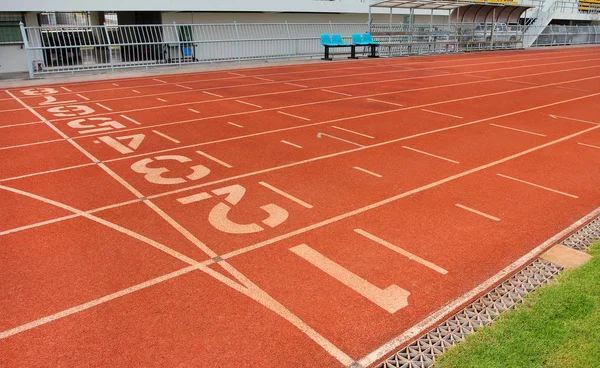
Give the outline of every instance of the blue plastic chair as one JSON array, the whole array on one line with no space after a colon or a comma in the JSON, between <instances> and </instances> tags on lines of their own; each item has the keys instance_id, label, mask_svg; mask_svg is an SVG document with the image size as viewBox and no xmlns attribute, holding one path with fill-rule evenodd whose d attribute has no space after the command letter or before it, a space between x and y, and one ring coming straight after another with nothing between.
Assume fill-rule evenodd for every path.
<instances>
[{"instance_id":1,"label":"blue plastic chair","mask_svg":"<svg viewBox=\"0 0 600 368\"><path fill-rule=\"evenodd\" d=\"M372 45L378 45L379 43L374 41L370 33L365 33L362 35L362 39L365 44Z\"/></svg>"},{"instance_id":2,"label":"blue plastic chair","mask_svg":"<svg viewBox=\"0 0 600 368\"><path fill-rule=\"evenodd\" d=\"M336 46L351 46L344 42L341 35L339 34L333 34L332 37L332 43Z\"/></svg>"},{"instance_id":3,"label":"blue plastic chair","mask_svg":"<svg viewBox=\"0 0 600 368\"><path fill-rule=\"evenodd\" d=\"M368 45L363 42L362 35L360 34L352 34L352 43L355 45L361 46Z\"/></svg>"},{"instance_id":4,"label":"blue plastic chair","mask_svg":"<svg viewBox=\"0 0 600 368\"><path fill-rule=\"evenodd\" d=\"M320 37L321 41L321 45L328 46L334 46L334 45L332 41L332 36L328 34L321 34Z\"/></svg>"}]
</instances>

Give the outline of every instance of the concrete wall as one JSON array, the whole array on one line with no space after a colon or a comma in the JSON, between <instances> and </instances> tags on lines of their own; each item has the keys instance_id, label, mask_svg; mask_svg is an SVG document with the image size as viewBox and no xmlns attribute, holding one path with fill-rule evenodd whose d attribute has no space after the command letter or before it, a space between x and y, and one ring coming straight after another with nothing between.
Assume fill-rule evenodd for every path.
<instances>
[{"instance_id":1,"label":"concrete wall","mask_svg":"<svg viewBox=\"0 0 600 368\"><path fill-rule=\"evenodd\" d=\"M27 66L26 55L25 51L22 47L22 45L0 45L0 74L5 73L22 72L27 71Z\"/></svg>"}]
</instances>

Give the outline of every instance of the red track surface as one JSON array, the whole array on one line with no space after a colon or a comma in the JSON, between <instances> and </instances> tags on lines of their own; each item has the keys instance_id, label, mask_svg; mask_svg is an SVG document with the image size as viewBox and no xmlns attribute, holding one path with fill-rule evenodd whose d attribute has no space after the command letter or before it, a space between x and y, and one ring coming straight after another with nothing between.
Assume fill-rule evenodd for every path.
<instances>
[{"instance_id":1,"label":"red track surface","mask_svg":"<svg viewBox=\"0 0 600 368\"><path fill-rule=\"evenodd\" d=\"M572 48L287 66L104 81L8 90L0 100L0 367L53 366L223 366L231 364L242 367L370 365L464 303L489 280L500 280L504 268L516 269L544 241L600 206L600 48Z\"/></svg>"}]
</instances>

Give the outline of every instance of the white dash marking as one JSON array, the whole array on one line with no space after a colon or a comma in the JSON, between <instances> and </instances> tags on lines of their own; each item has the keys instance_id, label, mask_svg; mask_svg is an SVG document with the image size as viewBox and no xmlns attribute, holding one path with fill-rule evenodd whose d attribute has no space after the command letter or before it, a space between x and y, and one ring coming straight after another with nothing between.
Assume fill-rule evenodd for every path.
<instances>
[{"instance_id":1,"label":"white dash marking","mask_svg":"<svg viewBox=\"0 0 600 368\"><path fill-rule=\"evenodd\" d=\"M285 84L298 87L304 88L308 88L307 86L293 83L288 83L290 82L286 83Z\"/></svg>"},{"instance_id":2,"label":"white dash marking","mask_svg":"<svg viewBox=\"0 0 600 368\"><path fill-rule=\"evenodd\" d=\"M533 135L539 136L546 137L546 135L529 131L519 129L511 127L509 127L497 124L492 123L489 125L493 126L506 129L517 131Z\"/></svg>"},{"instance_id":3,"label":"white dash marking","mask_svg":"<svg viewBox=\"0 0 600 368\"><path fill-rule=\"evenodd\" d=\"M403 148L426 155L440 159L457 164L461 163L460 162L447 158L430 153L406 146L402 146Z\"/></svg>"},{"instance_id":4,"label":"white dash marking","mask_svg":"<svg viewBox=\"0 0 600 368\"><path fill-rule=\"evenodd\" d=\"M420 109L423 111L431 113L436 114L442 115L459 119L462 119L463 117L455 115L439 112L427 109Z\"/></svg>"},{"instance_id":5,"label":"white dash marking","mask_svg":"<svg viewBox=\"0 0 600 368\"><path fill-rule=\"evenodd\" d=\"M202 91L203 93L216 97L222 98L224 96L217 94L205 91Z\"/></svg>"},{"instance_id":6,"label":"white dash marking","mask_svg":"<svg viewBox=\"0 0 600 368\"><path fill-rule=\"evenodd\" d=\"M391 250L431 269L441 274L447 274L448 271L439 266L416 255L401 248L382 239L359 228L354 229L354 231L359 234L373 241L382 245Z\"/></svg>"},{"instance_id":7,"label":"white dash marking","mask_svg":"<svg viewBox=\"0 0 600 368\"><path fill-rule=\"evenodd\" d=\"M254 76L255 77L251 77L259 80L261 80L271 82L275 81L274 80L265 78L258 77Z\"/></svg>"},{"instance_id":8,"label":"white dash marking","mask_svg":"<svg viewBox=\"0 0 600 368\"><path fill-rule=\"evenodd\" d=\"M235 126L239 128L244 128L243 126L232 122L227 122L227 124L229 124L233 126Z\"/></svg>"},{"instance_id":9,"label":"white dash marking","mask_svg":"<svg viewBox=\"0 0 600 368\"><path fill-rule=\"evenodd\" d=\"M313 206L301 200L296 197L277 188L265 182L260 181L259 184L291 200L292 201L297 203L306 208L313 208Z\"/></svg>"},{"instance_id":10,"label":"white dash marking","mask_svg":"<svg viewBox=\"0 0 600 368\"><path fill-rule=\"evenodd\" d=\"M156 130L153 130L151 131L158 135L171 141L177 144L181 143L181 142L167 135Z\"/></svg>"},{"instance_id":11,"label":"white dash marking","mask_svg":"<svg viewBox=\"0 0 600 368\"><path fill-rule=\"evenodd\" d=\"M375 137L361 133L347 129L336 126L331 126L332 128L347 132L361 136L372 139Z\"/></svg>"},{"instance_id":12,"label":"white dash marking","mask_svg":"<svg viewBox=\"0 0 600 368\"><path fill-rule=\"evenodd\" d=\"M61 87L62 89L68 92L72 92L73 91L65 87Z\"/></svg>"},{"instance_id":13,"label":"white dash marking","mask_svg":"<svg viewBox=\"0 0 600 368\"><path fill-rule=\"evenodd\" d=\"M169 82L167 82L163 80L157 79L153 79L153 80L158 82L167 84Z\"/></svg>"},{"instance_id":14,"label":"white dash marking","mask_svg":"<svg viewBox=\"0 0 600 368\"><path fill-rule=\"evenodd\" d=\"M351 96L353 95L345 93L334 91L323 89L320 90L322 91L335 94L346 96Z\"/></svg>"},{"instance_id":15,"label":"white dash marking","mask_svg":"<svg viewBox=\"0 0 600 368\"><path fill-rule=\"evenodd\" d=\"M167 100L160 98L155 98L158 100L162 102L165 102L166 104Z\"/></svg>"},{"instance_id":16,"label":"white dash marking","mask_svg":"<svg viewBox=\"0 0 600 368\"><path fill-rule=\"evenodd\" d=\"M236 102L248 105L259 108L262 108L262 106L258 105L243 101L239 100L235 100Z\"/></svg>"},{"instance_id":17,"label":"white dash marking","mask_svg":"<svg viewBox=\"0 0 600 368\"><path fill-rule=\"evenodd\" d=\"M231 168L233 167L229 164L210 155L202 151L195 151L199 154L213 161L218 163L227 168Z\"/></svg>"},{"instance_id":18,"label":"white dash marking","mask_svg":"<svg viewBox=\"0 0 600 368\"><path fill-rule=\"evenodd\" d=\"M500 221L501 219L491 215L485 213L466 206L459 204L454 204L458 207L471 212L479 215L485 217L494 221Z\"/></svg>"},{"instance_id":19,"label":"white dash marking","mask_svg":"<svg viewBox=\"0 0 600 368\"><path fill-rule=\"evenodd\" d=\"M396 103L385 101L370 98L366 99L375 102L377 102L391 105L401 107L405 106L404 105Z\"/></svg>"},{"instance_id":20,"label":"white dash marking","mask_svg":"<svg viewBox=\"0 0 600 368\"><path fill-rule=\"evenodd\" d=\"M132 92L139 94L142 93L136 90L132 90Z\"/></svg>"},{"instance_id":21,"label":"white dash marking","mask_svg":"<svg viewBox=\"0 0 600 368\"><path fill-rule=\"evenodd\" d=\"M133 123L138 125L142 125L141 123L125 115L119 115L123 118Z\"/></svg>"},{"instance_id":22,"label":"white dash marking","mask_svg":"<svg viewBox=\"0 0 600 368\"><path fill-rule=\"evenodd\" d=\"M311 121L311 119L295 115L280 111L278 111L278 113L292 117L308 121Z\"/></svg>"},{"instance_id":23,"label":"white dash marking","mask_svg":"<svg viewBox=\"0 0 600 368\"><path fill-rule=\"evenodd\" d=\"M519 179L501 174L497 174L498 176L512 180L526 184L542 189L559 194L560 194L573 198L578 198L580 197L567 193L563 192L543 186L533 183Z\"/></svg>"},{"instance_id":24,"label":"white dash marking","mask_svg":"<svg viewBox=\"0 0 600 368\"><path fill-rule=\"evenodd\" d=\"M246 77L245 75L237 73L231 72L227 72L230 74L241 77Z\"/></svg>"},{"instance_id":25,"label":"white dash marking","mask_svg":"<svg viewBox=\"0 0 600 368\"><path fill-rule=\"evenodd\" d=\"M382 178L382 175L375 173L360 167L356 166L352 167L357 170L361 171L370 175L380 178Z\"/></svg>"},{"instance_id":26,"label":"white dash marking","mask_svg":"<svg viewBox=\"0 0 600 368\"><path fill-rule=\"evenodd\" d=\"M116 83L112 83L113 86L118 86L116 87L120 86Z\"/></svg>"},{"instance_id":27,"label":"white dash marking","mask_svg":"<svg viewBox=\"0 0 600 368\"><path fill-rule=\"evenodd\" d=\"M87 101L91 100L90 99L80 94L77 94L75 95Z\"/></svg>"},{"instance_id":28,"label":"white dash marking","mask_svg":"<svg viewBox=\"0 0 600 368\"><path fill-rule=\"evenodd\" d=\"M175 86L186 89L190 90L194 89L193 88L186 86L178 84L175 84Z\"/></svg>"},{"instance_id":29,"label":"white dash marking","mask_svg":"<svg viewBox=\"0 0 600 368\"><path fill-rule=\"evenodd\" d=\"M598 146L582 143L577 143L580 145L593 148L600 149L600 146Z\"/></svg>"},{"instance_id":30,"label":"white dash marking","mask_svg":"<svg viewBox=\"0 0 600 368\"><path fill-rule=\"evenodd\" d=\"M507 80L511 82L524 84L531 85L539 85L536 83L523 81L517 80Z\"/></svg>"},{"instance_id":31,"label":"white dash marking","mask_svg":"<svg viewBox=\"0 0 600 368\"><path fill-rule=\"evenodd\" d=\"M280 142L294 147L302 149L303 147L299 145L283 140L280 141Z\"/></svg>"},{"instance_id":32,"label":"white dash marking","mask_svg":"<svg viewBox=\"0 0 600 368\"><path fill-rule=\"evenodd\" d=\"M109 108L106 106L99 103L96 103L97 106L98 104L98 106L103 108L107 110L108 111L114 111L110 108Z\"/></svg>"},{"instance_id":33,"label":"white dash marking","mask_svg":"<svg viewBox=\"0 0 600 368\"><path fill-rule=\"evenodd\" d=\"M194 113L200 114L198 113L201 113L197 110L189 108L188 110Z\"/></svg>"}]
</instances>

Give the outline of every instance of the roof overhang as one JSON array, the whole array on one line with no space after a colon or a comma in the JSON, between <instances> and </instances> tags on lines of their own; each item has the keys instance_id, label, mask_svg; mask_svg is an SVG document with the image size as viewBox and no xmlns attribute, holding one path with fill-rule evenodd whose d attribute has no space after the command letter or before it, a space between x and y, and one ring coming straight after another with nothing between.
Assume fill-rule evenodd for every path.
<instances>
[{"instance_id":1,"label":"roof overhang","mask_svg":"<svg viewBox=\"0 0 600 368\"><path fill-rule=\"evenodd\" d=\"M490 22L505 23L518 23L523 13L533 7L527 6L504 4L493 4L471 3L465 3L466 6L453 10L450 16L450 22L455 23L486 23Z\"/></svg>"},{"instance_id":2,"label":"roof overhang","mask_svg":"<svg viewBox=\"0 0 600 368\"><path fill-rule=\"evenodd\" d=\"M462 2L447 0L440 1L434 0L381 0L373 2L369 5L370 7L387 8L394 9L392 8L415 9L440 10L451 10L469 5L470 4Z\"/></svg>"}]
</instances>

